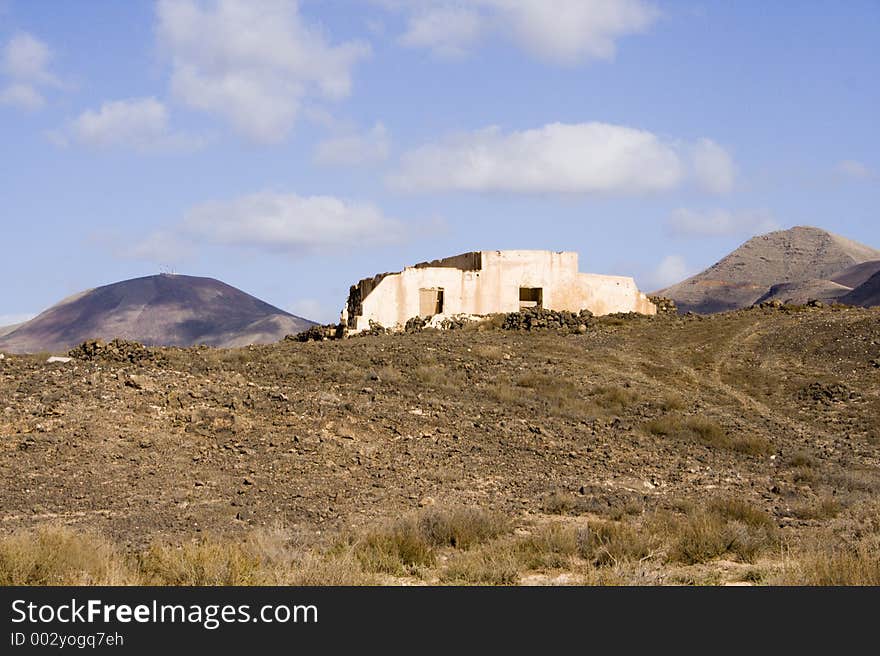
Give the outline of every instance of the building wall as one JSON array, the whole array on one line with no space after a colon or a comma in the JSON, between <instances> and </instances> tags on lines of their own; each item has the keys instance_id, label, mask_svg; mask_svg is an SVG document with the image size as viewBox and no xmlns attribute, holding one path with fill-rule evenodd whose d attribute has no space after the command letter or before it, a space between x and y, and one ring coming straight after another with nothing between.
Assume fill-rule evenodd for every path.
<instances>
[{"instance_id":1,"label":"building wall","mask_svg":"<svg viewBox=\"0 0 880 656\"><path fill-rule=\"evenodd\" d=\"M573 252L527 251L482 251L480 271L445 267L408 267L399 273L385 276L362 302L362 312L355 322L354 331L368 329L370 319L386 327L402 326L409 319L419 315L420 289L442 288L444 299L443 314L469 314L482 315L501 312L514 312L520 310L519 293L520 287L543 288L543 308L576 311L587 308L597 315L633 311L653 315L657 309L637 288L633 278L579 273L578 268L578 254Z\"/></svg>"}]
</instances>

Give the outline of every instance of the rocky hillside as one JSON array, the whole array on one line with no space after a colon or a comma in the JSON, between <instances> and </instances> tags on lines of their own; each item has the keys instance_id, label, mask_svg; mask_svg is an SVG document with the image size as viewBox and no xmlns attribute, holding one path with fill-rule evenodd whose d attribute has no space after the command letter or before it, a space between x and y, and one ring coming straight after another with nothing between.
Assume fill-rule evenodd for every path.
<instances>
[{"instance_id":1,"label":"rocky hillside","mask_svg":"<svg viewBox=\"0 0 880 656\"><path fill-rule=\"evenodd\" d=\"M880 251L814 227L797 227L754 237L705 271L656 293L674 300L682 312L710 313L747 307L763 299L800 303L813 298L832 300L849 292L853 284L870 271L874 263L880 262Z\"/></svg>"},{"instance_id":2,"label":"rocky hillside","mask_svg":"<svg viewBox=\"0 0 880 656\"><path fill-rule=\"evenodd\" d=\"M198 344L217 346L237 346L278 341L288 334L296 333L313 325L312 321L295 316L215 279L180 275L163 274L119 282L83 292L62 301L0 338L0 350L10 353L63 352L86 340L122 338L157 346L187 346Z\"/></svg>"},{"instance_id":3,"label":"rocky hillside","mask_svg":"<svg viewBox=\"0 0 880 656\"><path fill-rule=\"evenodd\" d=\"M96 530L138 553L156 539L191 545L190 540L220 536L236 547L276 529L293 545L327 546L327 573L362 568L411 577L404 582L577 582L602 580L637 583L769 581L790 570L801 549L861 549L876 562L878 529L880 472L880 308L755 308L705 317L610 316L590 320L588 329L504 330L492 323L467 329L370 336L323 342L287 341L242 349L113 347L80 349L70 363L49 363L43 357L12 355L0 360L0 467L0 538L18 529L61 524L84 534ZM488 544L441 549L416 570L404 551L379 560L373 547L395 543L369 527L433 509L489 508L511 519L510 532ZM354 531L361 549L344 561Z\"/></svg>"}]
</instances>

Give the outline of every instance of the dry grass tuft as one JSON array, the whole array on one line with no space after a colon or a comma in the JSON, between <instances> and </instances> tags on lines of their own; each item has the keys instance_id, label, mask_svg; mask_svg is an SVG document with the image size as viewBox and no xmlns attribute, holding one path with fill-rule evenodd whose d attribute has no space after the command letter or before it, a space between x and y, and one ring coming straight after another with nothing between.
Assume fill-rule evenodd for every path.
<instances>
[{"instance_id":1,"label":"dry grass tuft","mask_svg":"<svg viewBox=\"0 0 880 656\"><path fill-rule=\"evenodd\" d=\"M829 548L819 545L815 548L787 561L781 573L769 582L780 585L839 586L880 586L880 535L867 535L854 544Z\"/></svg>"},{"instance_id":2,"label":"dry grass tuft","mask_svg":"<svg viewBox=\"0 0 880 656\"><path fill-rule=\"evenodd\" d=\"M778 543L778 529L770 516L742 501L735 499L714 499L703 506L690 508L684 518L666 515L657 515L660 528L667 534L669 542L668 559L688 564L703 563L725 555L733 555L745 562L753 562L760 553Z\"/></svg>"},{"instance_id":3,"label":"dry grass tuft","mask_svg":"<svg viewBox=\"0 0 880 656\"><path fill-rule=\"evenodd\" d=\"M662 548L662 541L658 535L634 525L610 521L608 522L594 522L578 532L578 547L581 557L591 562L597 567L616 566L628 561L643 561L651 558Z\"/></svg>"},{"instance_id":4,"label":"dry grass tuft","mask_svg":"<svg viewBox=\"0 0 880 656\"><path fill-rule=\"evenodd\" d=\"M510 531L511 523L508 518L498 513L477 508L467 507L435 508L423 510L418 517L418 529L422 537L433 546L449 546L465 550Z\"/></svg>"},{"instance_id":5,"label":"dry grass tuft","mask_svg":"<svg viewBox=\"0 0 880 656\"><path fill-rule=\"evenodd\" d=\"M772 446L765 438L755 435L729 435L716 421L700 416L695 416L683 418L677 415L667 415L647 422L643 425L648 433L659 437L670 438L692 441L704 444L711 447L728 449L749 455L758 456L772 453Z\"/></svg>"},{"instance_id":6,"label":"dry grass tuft","mask_svg":"<svg viewBox=\"0 0 880 656\"><path fill-rule=\"evenodd\" d=\"M388 574L399 576L416 573L418 567L433 565L435 558L434 550L422 534L415 518L408 517L371 528L354 543L354 552L360 564L367 572Z\"/></svg>"},{"instance_id":7,"label":"dry grass tuft","mask_svg":"<svg viewBox=\"0 0 880 656\"><path fill-rule=\"evenodd\" d=\"M126 585L139 583L137 575L117 549L105 539L89 532L81 533L62 526L49 525L37 529L17 532L0 540L0 586L25 585L55 586L62 585Z\"/></svg>"}]
</instances>

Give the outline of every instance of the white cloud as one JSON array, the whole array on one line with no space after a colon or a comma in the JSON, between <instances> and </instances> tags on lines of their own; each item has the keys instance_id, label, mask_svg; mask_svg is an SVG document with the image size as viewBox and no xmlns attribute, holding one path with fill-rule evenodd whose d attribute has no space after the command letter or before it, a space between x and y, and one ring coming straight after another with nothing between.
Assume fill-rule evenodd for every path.
<instances>
[{"instance_id":1,"label":"white cloud","mask_svg":"<svg viewBox=\"0 0 880 656\"><path fill-rule=\"evenodd\" d=\"M49 64L52 57L51 50L44 42L27 33L18 33L11 38L3 50L2 63L2 70L9 77L20 80L27 80L37 84L57 84L57 79L49 71Z\"/></svg>"},{"instance_id":2,"label":"white cloud","mask_svg":"<svg viewBox=\"0 0 880 656\"><path fill-rule=\"evenodd\" d=\"M6 44L0 54L0 70L7 79L7 83L0 91L0 104L10 105L27 110L38 110L46 104L42 89L49 87L58 87L63 86L58 78L48 69L53 55L47 44L28 33L20 32L12 37Z\"/></svg>"},{"instance_id":3,"label":"white cloud","mask_svg":"<svg viewBox=\"0 0 880 656\"><path fill-rule=\"evenodd\" d=\"M401 36L400 41L404 46L430 49L439 57L462 57L479 37L483 28L483 20L479 13L470 8L442 7L429 7L410 16L406 32Z\"/></svg>"},{"instance_id":4,"label":"white cloud","mask_svg":"<svg viewBox=\"0 0 880 656\"><path fill-rule=\"evenodd\" d=\"M132 99L104 102L98 110L87 110L74 119L64 131L51 135L58 145L66 145L71 142L100 149L129 148L142 152L163 152L195 149L204 144L204 139L173 132L169 126L168 111L164 104L154 98L138 98Z\"/></svg>"},{"instance_id":5,"label":"white cloud","mask_svg":"<svg viewBox=\"0 0 880 656\"><path fill-rule=\"evenodd\" d=\"M880 178L880 175L863 163L855 160L845 160L840 162L837 167L838 173L850 178L864 180L868 180L874 178Z\"/></svg>"},{"instance_id":6,"label":"white cloud","mask_svg":"<svg viewBox=\"0 0 880 656\"><path fill-rule=\"evenodd\" d=\"M537 129L506 133L495 127L456 136L415 149L403 155L399 171L388 179L390 186L409 191L455 190L474 191L606 193L637 193L663 191L678 187L686 177L686 170L676 144L665 141L650 132L627 127L594 122L578 124L550 124Z\"/></svg>"},{"instance_id":7,"label":"white cloud","mask_svg":"<svg viewBox=\"0 0 880 656\"><path fill-rule=\"evenodd\" d=\"M736 170L731 156L718 144L708 139L700 139L692 149L692 158L695 178L700 187L714 193L727 193L733 189L736 175Z\"/></svg>"},{"instance_id":8,"label":"white cloud","mask_svg":"<svg viewBox=\"0 0 880 656\"><path fill-rule=\"evenodd\" d=\"M228 201L210 202L197 206L187 213L181 227L182 232L197 240L224 245L248 246L280 252L315 251L321 252L342 247L380 245L399 241L407 235L406 227L399 221L386 217L373 205L348 201L328 196L315 196L305 197L292 194L261 192Z\"/></svg>"},{"instance_id":9,"label":"white cloud","mask_svg":"<svg viewBox=\"0 0 880 656\"><path fill-rule=\"evenodd\" d=\"M388 157L390 149L390 141L387 129L381 123L377 123L371 130L363 134L352 134L328 139L319 143L315 151L315 161L320 164L327 165L358 165L376 163L385 161Z\"/></svg>"},{"instance_id":10,"label":"white cloud","mask_svg":"<svg viewBox=\"0 0 880 656\"><path fill-rule=\"evenodd\" d=\"M0 104L13 106L22 109L30 111L38 110L45 106L46 101L43 95L33 86L28 84L15 83L7 86L0 91Z\"/></svg>"},{"instance_id":11,"label":"white cloud","mask_svg":"<svg viewBox=\"0 0 880 656\"><path fill-rule=\"evenodd\" d=\"M657 20L660 11L643 0L473 0L466 3L449 0L424 0L392 1L386 0L381 4L411 12L408 27L401 41L406 45L430 48L437 54L463 54L484 34L496 34L511 41L533 55L555 63L572 64L594 59L611 59L615 54L617 40L628 35L644 32Z\"/></svg>"},{"instance_id":12,"label":"white cloud","mask_svg":"<svg viewBox=\"0 0 880 656\"><path fill-rule=\"evenodd\" d=\"M670 232L679 236L721 236L752 235L759 234L779 229L779 225L768 210L751 210L733 211L721 210L699 211L683 208L674 210L666 223Z\"/></svg>"},{"instance_id":13,"label":"white cloud","mask_svg":"<svg viewBox=\"0 0 880 656\"><path fill-rule=\"evenodd\" d=\"M650 286L656 289L661 289L680 282L690 276L688 265L682 255L670 255L663 258L657 267L649 276L648 281Z\"/></svg>"},{"instance_id":14,"label":"white cloud","mask_svg":"<svg viewBox=\"0 0 880 656\"><path fill-rule=\"evenodd\" d=\"M364 42L348 42L332 46L320 29L307 23L300 15L296 0L225 0L207 3L194 0L159 0L157 38L170 59L172 68L171 87L175 97L190 107L218 114L251 139L266 143L282 142L293 126L303 101L315 96L335 100L348 96L352 85L351 72L355 64L371 52Z\"/></svg>"}]
</instances>

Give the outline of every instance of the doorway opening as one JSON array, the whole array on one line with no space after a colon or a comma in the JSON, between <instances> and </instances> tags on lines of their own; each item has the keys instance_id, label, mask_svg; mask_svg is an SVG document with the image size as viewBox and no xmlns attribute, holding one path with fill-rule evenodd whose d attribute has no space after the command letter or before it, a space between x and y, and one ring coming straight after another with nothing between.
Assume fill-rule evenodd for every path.
<instances>
[{"instance_id":1,"label":"doorway opening","mask_svg":"<svg viewBox=\"0 0 880 656\"><path fill-rule=\"evenodd\" d=\"M419 290L419 313L420 317L430 317L443 312L444 300L444 290L441 288L423 288Z\"/></svg>"},{"instance_id":2,"label":"doorway opening","mask_svg":"<svg viewBox=\"0 0 880 656\"><path fill-rule=\"evenodd\" d=\"M543 301L543 288L533 288L521 287L519 290L519 305L520 309L531 308L541 308Z\"/></svg>"}]
</instances>

